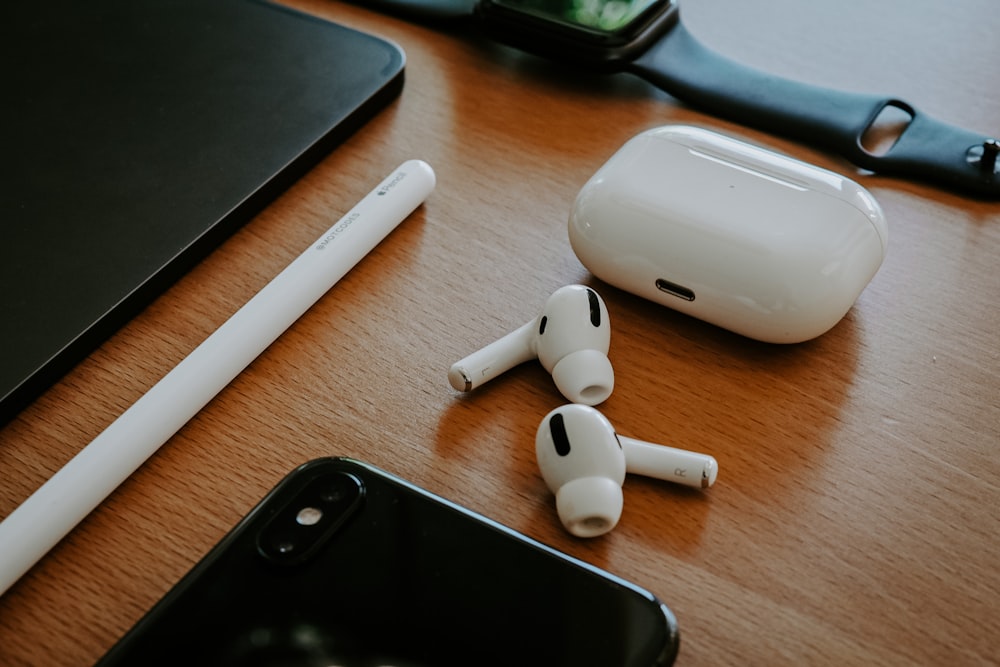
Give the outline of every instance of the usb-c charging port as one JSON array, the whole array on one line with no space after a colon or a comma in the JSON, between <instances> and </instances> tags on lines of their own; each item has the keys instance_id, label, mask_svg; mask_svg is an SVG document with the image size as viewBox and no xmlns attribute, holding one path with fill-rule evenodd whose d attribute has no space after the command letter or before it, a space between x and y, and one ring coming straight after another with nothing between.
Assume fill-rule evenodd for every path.
<instances>
[{"instance_id":1,"label":"usb-c charging port","mask_svg":"<svg viewBox=\"0 0 1000 667\"><path fill-rule=\"evenodd\" d=\"M656 287L660 290L687 301L695 301L695 293L691 289L661 278L656 280Z\"/></svg>"}]
</instances>

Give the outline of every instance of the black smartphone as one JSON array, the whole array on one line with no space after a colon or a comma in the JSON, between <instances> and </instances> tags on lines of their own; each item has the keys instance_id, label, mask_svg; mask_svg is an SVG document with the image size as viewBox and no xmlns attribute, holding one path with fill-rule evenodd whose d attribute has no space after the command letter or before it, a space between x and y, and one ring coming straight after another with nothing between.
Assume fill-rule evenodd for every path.
<instances>
[{"instance_id":1,"label":"black smartphone","mask_svg":"<svg viewBox=\"0 0 1000 667\"><path fill-rule=\"evenodd\" d=\"M250 513L101 659L98 665L277 665L393 667L476 665L644 667L673 664L680 641L675 616L655 595L367 464L343 457L311 460L290 473Z\"/></svg>"}]
</instances>

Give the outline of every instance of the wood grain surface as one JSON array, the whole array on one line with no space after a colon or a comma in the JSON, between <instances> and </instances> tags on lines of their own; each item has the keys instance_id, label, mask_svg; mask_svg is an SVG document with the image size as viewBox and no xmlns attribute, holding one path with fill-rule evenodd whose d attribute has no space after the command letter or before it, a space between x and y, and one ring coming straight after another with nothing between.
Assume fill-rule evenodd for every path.
<instances>
[{"instance_id":1,"label":"wood grain surface","mask_svg":"<svg viewBox=\"0 0 1000 667\"><path fill-rule=\"evenodd\" d=\"M0 665L86 665L95 661L284 475L310 457L357 456L651 590L676 611L683 639L677 665L986 665L1000 661L1000 308L1000 202L979 201L933 187L862 173L830 154L707 116L631 76L589 76L479 40L470 30L416 24L331 0L294 0L294 7L398 42L408 56L403 95L0 431L0 517L4 517L197 345L396 166L408 158L426 159L437 171L438 189L424 205L0 599ZM700 125L855 178L876 196L890 221L890 250L882 268L840 325L814 341L792 346L759 344L617 290L591 277L572 252L567 237L568 210L582 184L627 138L670 122ZM695 36L732 58L781 74L839 88L899 95L930 115L986 133L1000 134L1000 15L993 0L803 3L790 0L684 0L681 13ZM534 461L533 436L542 415L564 402L539 364L527 364L464 396L448 387L449 364L533 317L552 290L579 281L602 293L611 314L616 390L601 409L624 435L712 453L720 463L719 482L704 494L633 476L625 482L625 515L610 535L586 542L564 534Z\"/></svg>"}]
</instances>

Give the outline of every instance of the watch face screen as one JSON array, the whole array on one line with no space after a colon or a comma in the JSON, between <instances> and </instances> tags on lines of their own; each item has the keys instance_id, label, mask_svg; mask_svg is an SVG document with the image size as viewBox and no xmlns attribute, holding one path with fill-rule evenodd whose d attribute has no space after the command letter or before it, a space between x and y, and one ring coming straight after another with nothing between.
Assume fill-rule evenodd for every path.
<instances>
[{"instance_id":1,"label":"watch face screen","mask_svg":"<svg viewBox=\"0 0 1000 667\"><path fill-rule=\"evenodd\" d=\"M493 0L497 4L523 13L578 29L583 29L610 35L618 33L626 29L652 6L668 4L661 0Z\"/></svg>"}]
</instances>

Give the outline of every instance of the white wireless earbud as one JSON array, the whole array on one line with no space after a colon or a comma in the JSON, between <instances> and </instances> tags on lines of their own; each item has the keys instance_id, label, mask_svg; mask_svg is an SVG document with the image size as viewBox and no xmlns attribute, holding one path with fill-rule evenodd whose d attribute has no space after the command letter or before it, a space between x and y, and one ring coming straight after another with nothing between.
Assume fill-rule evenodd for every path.
<instances>
[{"instance_id":1,"label":"white wireless earbud","mask_svg":"<svg viewBox=\"0 0 1000 667\"><path fill-rule=\"evenodd\" d=\"M555 493L558 515L568 531L579 537L594 537L609 532L618 523L623 507L622 485L627 472L643 475L698 488L707 488L715 482L718 471L717 461L711 456L618 436L610 422L595 408L574 404L560 407L547 414L538 428L536 439L536 454L541 473L548 487Z\"/></svg>"},{"instance_id":2,"label":"white wireless earbud","mask_svg":"<svg viewBox=\"0 0 1000 667\"><path fill-rule=\"evenodd\" d=\"M610 396L614 385L614 373L607 355L610 343L610 327L607 309L602 299L593 289L580 285L569 285L559 289L549 297L540 316L498 340L452 365L448 375L451 386L460 391L469 391L517 365L537 357L544 368L552 375L558 389L569 401L590 405L600 404Z\"/></svg>"}]
</instances>

